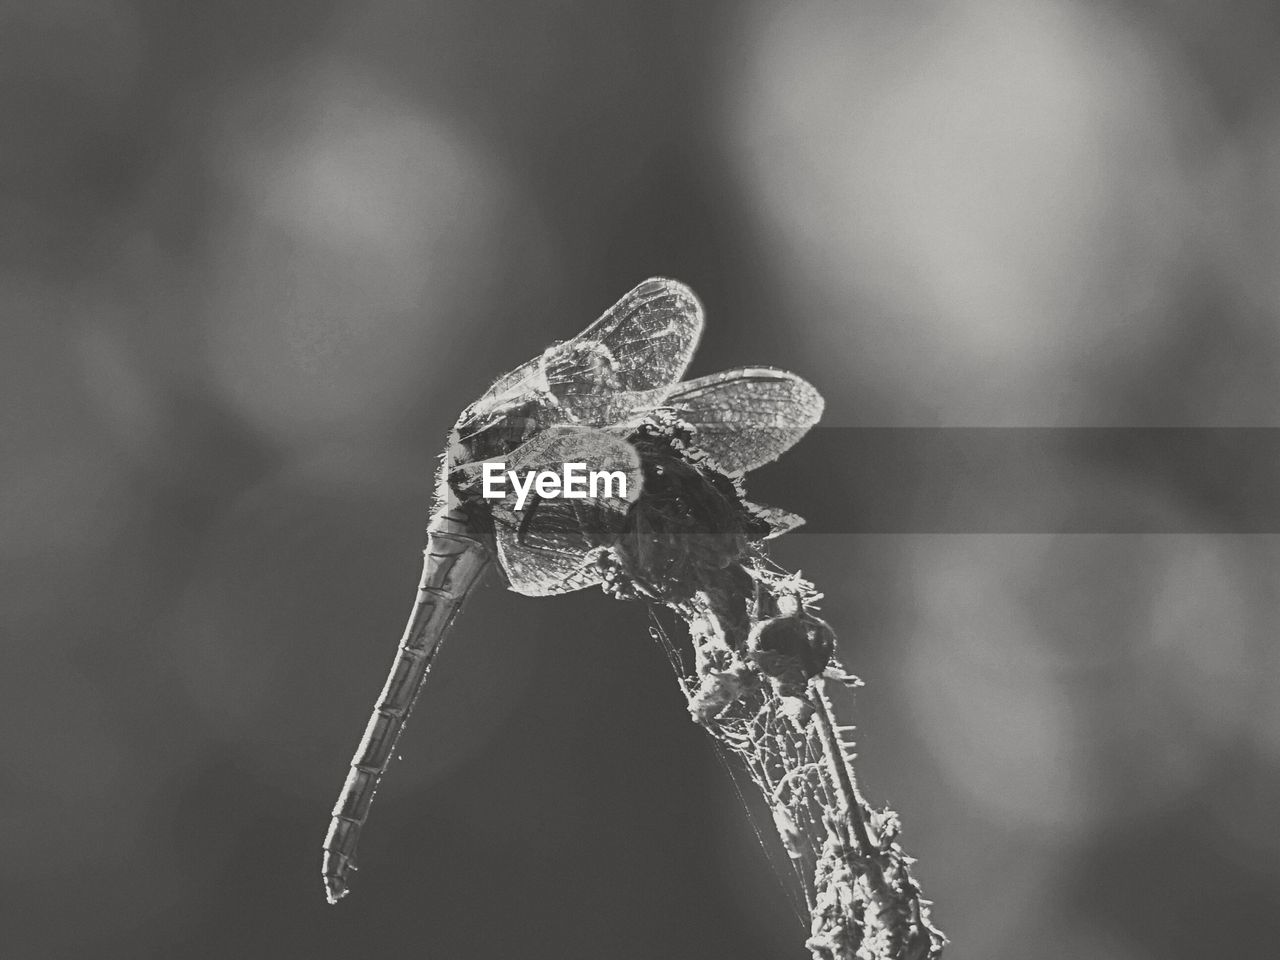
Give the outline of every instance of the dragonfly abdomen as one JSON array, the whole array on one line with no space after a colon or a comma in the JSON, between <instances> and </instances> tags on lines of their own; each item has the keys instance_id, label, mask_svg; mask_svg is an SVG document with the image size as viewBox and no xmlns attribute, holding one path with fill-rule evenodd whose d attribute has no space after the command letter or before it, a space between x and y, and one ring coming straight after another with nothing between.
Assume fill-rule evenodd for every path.
<instances>
[{"instance_id":1,"label":"dragonfly abdomen","mask_svg":"<svg viewBox=\"0 0 1280 960\"><path fill-rule=\"evenodd\" d=\"M335 807L324 845L322 870L328 901L334 903L348 892L349 873L356 868L355 857L360 831L368 816L373 797L433 659L462 604L491 561L491 550L474 532L465 512L448 506L437 513L428 528L428 540L417 598L384 687L367 725Z\"/></svg>"}]
</instances>

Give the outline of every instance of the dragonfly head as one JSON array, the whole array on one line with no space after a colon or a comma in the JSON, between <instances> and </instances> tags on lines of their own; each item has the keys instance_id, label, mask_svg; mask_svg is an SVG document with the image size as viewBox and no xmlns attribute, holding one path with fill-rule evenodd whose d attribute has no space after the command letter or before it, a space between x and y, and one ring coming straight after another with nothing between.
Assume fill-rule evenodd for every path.
<instances>
[{"instance_id":1,"label":"dragonfly head","mask_svg":"<svg viewBox=\"0 0 1280 960\"><path fill-rule=\"evenodd\" d=\"M544 397L531 396L491 409L477 410L469 408L461 417L451 433L447 452L450 468L505 457L555 420L553 404Z\"/></svg>"}]
</instances>

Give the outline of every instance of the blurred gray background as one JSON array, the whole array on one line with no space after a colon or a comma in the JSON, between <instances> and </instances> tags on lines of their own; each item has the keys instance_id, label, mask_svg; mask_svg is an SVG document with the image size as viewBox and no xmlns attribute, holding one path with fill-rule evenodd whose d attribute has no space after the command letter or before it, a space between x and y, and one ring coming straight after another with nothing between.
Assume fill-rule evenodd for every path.
<instances>
[{"instance_id":1,"label":"blurred gray background","mask_svg":"<svg viewBox=\"0 0 1280 960\"><path fill-rule=\"evenodd\" d=\"M703 297L709 327L693 373L760 361L799 371L826 394L828 426L1277 426L1280 408L1280 8L1260 0L1026 0L586 3L9 0L0 5L0 431L0 951L7 957L801 958L803 933L706 738L690 721L642 609L594 592L530 601L490 583L467 609L439 660L374 809L352 897L327 907L317 872L327 817L413 599L436 454L454 417L493 377L579 329L645 276L677 276ZM1252 534L1055 535L793 535L774 554L820 584L847 663L869 683L844 715L858 725L863 792L903 813L907 846L956 959L1273 957L1280 932L1280 598L1276 538ZM1230 477L1206 495L1159 474L1062 455L1056 501L1069 528L1081 488L1145 505L1177 528L1184 512L1231 511ZM761 472L775 502L825 479L783 461Z\"/></svg>"}]
</instances>

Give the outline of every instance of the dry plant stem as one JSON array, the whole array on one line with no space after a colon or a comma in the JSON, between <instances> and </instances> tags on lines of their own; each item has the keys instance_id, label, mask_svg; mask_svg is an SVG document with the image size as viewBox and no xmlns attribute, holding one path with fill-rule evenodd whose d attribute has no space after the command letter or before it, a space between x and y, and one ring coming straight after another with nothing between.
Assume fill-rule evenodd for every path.
<instances>
[{"instance_id":1,"label":"dry plant stem","mask_svg":"<svg viewBox=\"0 0 1280 960\"><path fill-rule=\"evenodd\" d=\"M356 869L356 847L378 783L385 772L418 692L447 631L469 592L490 564L491 552L469 532L468 520L454 503L436 513L429 526L422 574L415 603L383 689L370 718L335 807L325 841L322 871L329 903L335 903L348 892L350 872Z\"/></svg>"},{"instance_id":2,"label":"dry plant stem","mask_svg":"<svg viewBox=\"0 0 1280 960\"><path fill-rule=\"evenodd\" d=\"M899 824L891 810L873 811L860 796L852 764L852 744L842 738L823 688L823 675L811 678L806 687L788 689L760 670L736 639L743 626L715 613L726 609L725 597L704 594L689 607L675 607L688 620L695 648L695 676L681 678L694 718L742 761L771 807L779 836L802 882L810 920L810 938L805 942L814 960L935 960L947 940L929 921L928 905L909 872L910 861L897 842ZM776 606L800 581L766 579L761 582ZM840 676L843 672L833 658L825 675ZM750 617L752 627L760 619L754 613Z\"/></svg>"},{"instance_id":3,"label":"dry plant stem","mask_svg":"<svg viewBox=\"0 0 1280 960\"><path fill-rule=\"evenodd\" d=\"M864 860L874 888L883 899L886 893L883 875L871 858L874 850L867 828L864 812L865 802L858 793L852 768L845 758L837 737L830 704L823 691L821 678L815 678L812 684L810 699L815 709L813 720L823 744L827 770L853 831L858 847L857 852Z\"/></svg>"}]
</instances>

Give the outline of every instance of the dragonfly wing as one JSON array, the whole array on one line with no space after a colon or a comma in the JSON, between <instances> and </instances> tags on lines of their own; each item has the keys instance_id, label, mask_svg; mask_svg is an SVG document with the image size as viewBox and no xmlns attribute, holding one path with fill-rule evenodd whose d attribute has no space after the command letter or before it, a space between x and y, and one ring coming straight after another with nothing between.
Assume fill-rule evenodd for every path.
<instances>
[{"instance_id":1,"label":"dragonfly wing","mask_svg":"<svg viewBox=\"0 0 1280 960\"><path fill-rule=\"evenodd\" d=\"M623 528L626 516L625 501L542 500L514 516L509 513L495 521L495 535L501 567L512 590L527 595L539 596L560 594L599 584L602 578L590 560L590 554L596 548L613 542Z\"/></svg>"},{"instance_id":2,"label":"dragonfly wing","mask_svg":"<svg viewBox=\"0 0 1280 960\"><path fill-rule=\"evenodd\" d=\"M506 409L548 394L550 390L546 377L546 371L543 357L539 356L524 363L500 377L475 401L466 408L459 417L455 429L483 422Z\"/></svg>"},{"instance_id":3,"label":"dragonfly wing","mask_svg":"<svg viewBox=\"0 0 1280 960\"><path fill-rule=\"evenodd\" d=\"M588 562L588 549L553 548L545 545L530 545L516 525L502 525L497 527L495 536L499 562L511 590L528 596L547 596L570 592L601 583L601 577Z\"/></svg>"},{"instance_id":4,"label":"dragonfly wing","mask_svg":"<svg viewBox=\"0 0 1280 960\"><path fill-rule=\"evenodd\" d=\"M708 455L720 469L728 473L747 472L774 460L791 447L820 419L824 406L823 398L814 387L796 375L772 368L740 368L696 379L683 384L669 395L667 402L681 411L681 417L698 430L693 443Z\"/></svg>"},{"instance_id":5,"label":"dragonfly wing","mask_svg":"<svg viewBox=\"0 0 1280 960\"><path fill-rule=\"evenodd\" d=\"M690 288L674 280L652 278L636 286L583 332L547 352L546 373L549 386L559 399L572 401L573 395L623 391L644 391L672 386L683 376L699 341L703 324L703 309Z\"/></svg>"},{"instance_id":6,"label":"dragonfly wing","mask_svg":"<svg viewBox=\"0 0 1280 960\"><path fill-rule=\"evenodd\" d=\"M581 464L588 475L596 471L621 476L625 483L600 484L594 497L543 499L531 494L520 506L514 489L493 506L499 562L512 590L529 595L550 595L579 589L600 582L586 562L591 550L607 541L620 526L631 503L639 496L643 480L639 456L634 447L616 435L594 428L575 425L558 425L547 429L512 452L505 467L520 474L529 471L561 471L565 464ZM457 468L465 485L478 484L484 466L482 461Z\"/></svg>"},{"instance_id":7,"label":"dragonfly wing","mask_svg":"<svg viewBox=\"0 0 1280 960\"><path fill-rule=\"evenodd\" d=\"M458 425L481 423L542 395L552 401L552 408L540 411L546 423L574 421L600 426L623 418L636 405L661 402L667 390L681 378L699 341L703 323L702 306L689 288L675 281L653 277L633 289L584 331L498 378L459 418ZM632 399L621 394L638 394Z\"/></svg>"},{"instance_id":8,"label":"dragonfly wing","mask_svg":"<svg viewBox=\"0 0 1280 960\"><path fill-rule=\"evenodd\" d=\"M647 413L664 405L671 390L670 386L642 391L611 391L594 394L567 394L563 402L579 423L598 427L615 426L633 421Z\"/></svg>"},{"instance_id":9,"label":"dragonfly wing","mask_svg":"<svg viewBox=\"0 0 1280 960\"><path fill-rule=\"evenodd\" d=\"M766 535L765 540L775 538L802 526L805 522L804 518L799 515L783 509L749 501L744 501L744 506L751 515L763 521L768 525L770 532Z\"/></svg>"},{"instance_id":10,"label":"dragonfly wing","mask_svg":"<svg viewBox=\"0 0 1280 960\"><path fill-rule=\"evenodd\" d=\"M519 472L527 471L558 470L568 463L583 464L587 471L622 472L626 477L626 501L634 501L639 495L642 478L639 456L634 447L619 436L598 428L573 424L557 424L540 431L533 438L518 446L505 456L497 456L458 465L453 468L455 474L468 483L479 483L486 463L503 463L508 470Z\"/></svg>"}]
</instances>

